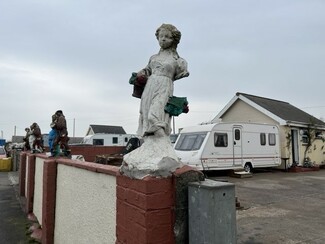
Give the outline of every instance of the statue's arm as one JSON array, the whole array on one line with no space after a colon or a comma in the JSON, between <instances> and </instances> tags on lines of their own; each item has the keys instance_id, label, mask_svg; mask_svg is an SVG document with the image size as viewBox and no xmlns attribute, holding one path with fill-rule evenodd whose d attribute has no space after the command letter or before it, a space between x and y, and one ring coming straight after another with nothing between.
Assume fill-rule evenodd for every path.
<instances>
[{"instance_id":1,"label":"statue's arm","mask_svg":"<svg viewBox=\"0 0 325 244\"><path fill-rule=\"evenodd\" d=\"M186 77L190 76L189 75L189 72L187 68L187 63L185 59L181 58L180 57L177 61L177 66L176 71L175 80L180 79Z\"/></svg>"},{"instance_id":2,"label":"statue's arm","mask_svg":"<svg viewBox=\"0 0 325 244\"><path fill-rule=\"evenodd\" d=\"M151 61L154 56L152 56L149 60L149 61L146 67L142 69L139 71L137 76L139 77L144 76L148 78L151 74L152 73L150 65Z\"/></svg>"}]
</instances>

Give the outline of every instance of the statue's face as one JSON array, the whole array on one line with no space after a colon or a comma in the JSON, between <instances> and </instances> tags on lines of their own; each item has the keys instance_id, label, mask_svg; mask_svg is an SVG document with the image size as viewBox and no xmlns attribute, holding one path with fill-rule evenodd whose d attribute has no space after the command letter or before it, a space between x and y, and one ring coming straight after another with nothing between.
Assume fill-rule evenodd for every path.
<instances>
[{"instance_id":1,"label":"statue's face","mask_svg":"<svg viewBox=\"0 0 325 244\"><path fill-rule=\"evenodd\" d=\"M172 33L168 30L163 29L161 30L160 31L158 36L159 46L160 44L161 48L166 49L171 47L173 43L174 39L173 41Z\"/></svg>"}]
</instances>

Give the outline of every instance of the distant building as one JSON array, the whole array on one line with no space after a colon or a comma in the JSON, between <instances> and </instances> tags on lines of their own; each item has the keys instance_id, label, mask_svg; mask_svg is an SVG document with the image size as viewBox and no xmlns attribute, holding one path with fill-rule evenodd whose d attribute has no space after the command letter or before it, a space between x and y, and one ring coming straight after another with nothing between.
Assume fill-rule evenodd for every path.
<instances>
[{"instance_id":1,"label":"distant building","mask_svg":"<svg viewBox=\"0 0 325 244\"><path fill-rule=\"evenodd\" d=\"M70 137L69 135L70 140L69 138L68 144L80 144L82 142L83 138L84 137ZM49 135L47 134L42 134L43 141L43 145L47 147L48 145L49 147Z\"/></svg>"},{"instance_id":2,"label":"distant building","mask_svg":"<svg viewBox=\"0 0 325 244\"><path fill-rule=\"evenodd\" d=\"M118 126L104 125L90 125L88 130L86 134L86 136L90 135L99 134L126 134L126 133L122 126Z\"/></svg>"},{"instance_id":3,"label":"distant building","mask_svg":"<svg viewBox=\"0 0 325 244\"><path fill-rule=\"evenodd\" d=\"M14 143L23 143L24 142L23 138L26 136L12 136L11 142Z\"/></svg>"},{"instance_id":4,"label":"distant building","mask_svg":"<svg viewBox=\"0 0 325 244\"><path fill-rule=\"evenodd\" d=\"M82 140L82 144L90 145L103 146L126 146L130 138L134 137L134 135L130 134L126 134L125 130L121 126L101 125L90 125L86 135Z\"/></svg>"}]
</instances>

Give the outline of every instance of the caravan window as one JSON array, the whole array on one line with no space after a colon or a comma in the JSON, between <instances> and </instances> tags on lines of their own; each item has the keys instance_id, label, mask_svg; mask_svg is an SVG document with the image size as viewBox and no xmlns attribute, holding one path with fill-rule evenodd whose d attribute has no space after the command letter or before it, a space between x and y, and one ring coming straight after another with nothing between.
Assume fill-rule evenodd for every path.
<instances>
[{"instance_id":1,"label":"caravan window","mask_svg":"<svg viewBox=\"0 0 325 244\"><path fill-rule=\"evenodd\" d=\"M175 147L176 150L184 151L199 150L206 136L206 133L196 133L194 134L181 134L179 139Z\"/></svg>"},{"instance_id":2,"label":"caravan window","mask_svg":"<svg viewBox=\"0 0 325 244\"><path fill-rule=\"evenodd\" d=\"M238 140L236 141L240 140L240 130L239 129L235 129L235 140Z\"/></svg>"},{"instance_id":3,"label":"caravan window","mask_svg":"<svg viewBox=\"0 0 325 244\"><path fill-rule=\"evenodd\" d=\"M266 134L264 133L260 133L260 144L264 146L265 144L266 146Z\"/></svg>"},{"instance_id":4,"label":"caravan window","mask_svg":"<svg viewBox=\"0 0 325 244\"><path fill-rule=\"evenodd\" d=\"M214 141L215 147L227 147L228 145L228 137L227 133L215 133L214 136Z\"/></svg>"},{"instance_id":5,"label":"caravan window","mask_svg":"<svg viewBox=\"0 0 325 244\"><path fill-rule=\"evenodd\" d=\"M274 133L270 133L269 136L269 145L273 145L272 146L276 145L276 137Z\"/></svg>"}]
</instances>

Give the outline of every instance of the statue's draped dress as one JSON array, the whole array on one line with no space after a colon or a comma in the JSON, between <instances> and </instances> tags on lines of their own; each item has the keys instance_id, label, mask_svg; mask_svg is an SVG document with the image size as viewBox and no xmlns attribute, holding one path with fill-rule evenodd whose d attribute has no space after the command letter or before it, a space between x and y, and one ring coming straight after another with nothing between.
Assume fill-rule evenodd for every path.
<instances>
[{"instance_id":1,"label":"statue's draped dress","mask_svg":"<svg viewBox=\"0 0 325 244\"><path fill-rule=\"evenodd\" d=\"M166 135L170 135L171 129L170 122L171 124L171 118L169 114L164 111L165 105L167 104L169 97L173 96L173 82L178 79L188 76L187 65L186 61L178 56L176 53L165 51L160 51L159 53L151 57L147 66L142 71L149 75L148 79L141 98L140 110L139 125L137 133L141 136L151 135L156 131L161 128L165 131Z\"/></svg>"}]
</instances>

